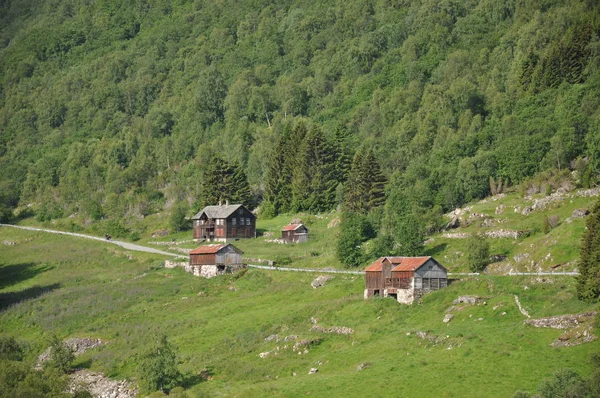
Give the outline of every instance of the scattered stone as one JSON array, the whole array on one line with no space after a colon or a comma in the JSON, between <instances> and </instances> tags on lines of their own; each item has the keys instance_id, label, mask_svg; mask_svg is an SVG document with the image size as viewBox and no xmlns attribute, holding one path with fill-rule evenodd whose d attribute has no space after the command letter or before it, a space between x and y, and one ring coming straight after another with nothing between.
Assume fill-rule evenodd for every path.
<instances>
[{"instance_id":1,"label":"scattered stone","mask_svg":"<svg viewBox=\"0 0 600 398\"><path fill-rule=\"evenodd\" d=\"M464 233L445 233L440 236L444 238L457 239L465 239L471 236L469 233L466 233L462 232Z\"/></svg>"},{"instance_id":2,"label":"scattered stone","mask_svg":"<svg viewBox=\"0 0 600 398\"><path fill-rule=\"evenodd\" d=\"M311 282L311 286L315 289L323 286L330 280L334 278L333 276L329 275L321 275L316 278Z\"/></svg>"},{"instance_id":3,"label":"scattered stone","mask_svg":"<svg viewBox=\"0 0 600 398\"><path fill-rule=\"evenodd\" d=\"M580 314L572 314L549 317L536 319L529 319L524 321L525 323L536 327L540 327L558 329L569 329L577 326L583 323L591 322L597 313L598 312L588 312Z\"/></svg>"},{"instance_id":4,"label":"scattered stone","mask_svg":"<svg viewBox=\"0 0 600 398\"><path fill-rule=\"evenodd\" d=\"M444 323L447 323L451 321L454 317L454 315L450 314L446 314L443 320Z\"/></svg>"},{"instance_id":5,"label":"scattered stone","mask_svg":"<svg viewBox=\"0 0 600 398\"><path fill-rule=\"evenodd\" d=\"M574 218L584 218L588 215L590 214L589 209L575 209L573 212L571 217Z\"/></svg>"},{"instance_id":6,"label":"scattered stone","mask_svg":"<svg viewBox=\"0 0 600 398\"><path fill-rule=\"evenodd\" d=\"M520 312L525 316L528 318L532 318L531 317L528 313L522 306L518 298L518 296L514 295L515 301L518 307Z\"/></svg>"},{"instance_id":7,"label":"scattered stone","mask_svg":"<svg viewBox=\"0 0 600 398\"><path fill-rule=\"evenodd\" d=\"M274 341L277 342L279 341L279 338L277 334L272 334L270 335L263 340L266 342Z\"/></svg>"},{"instance_id":8,"label":"scattered stone","mask_svg":"<svg viewBox=\"0 0 600 398\"><path fill-rule=\"evenodd\" d=\"M487 219L484 219L481 225L484 227L492 227L496 224L495 223L494 219L490 218L485 218Z\"/></svg>"},{"instance_id":9,"label":"scattered stone","mask_svg":"<svg viewBox=\"0 0 600 398\"><path fill-rule=\"evenodd\" d=\"M69 381L68 392L73 393L83 388L89 391L93 398L135 398L138 392L136 388L130 383L124 380L112 380L101 373L87 370L78 370L69 375Z\"/></svg>"},{"instance_id":10,"label":"scattered stone","mask_svg":"<svg viewBox=\"0 0 600 398\"><path fill-rule=\"evenodd\" d=\"M17 243L13 241L4 240L2 243L4 245L16 245Z\"/></svg>"},{"instance_id":11,"label":"scattered stone","mask_svg":"<svg viewBox=\"0 0 600 398\"><path fill-rule=\"evenodd\" d=\"M478 318L477 321L481 321L485 318L480 317L482 318Z\"/></svg>"},{"instance_id":12,"label":"scattered stone","mask_svg":"<svg viewBox=\"0 0 600 398\"><path fill-rule=\"evenodd\" d=\"M316 324L312 326L310 330L314 332L329 333L331 333L347 335L354 333L354 330L350 328L344 326L338 327L340 326L335 326L327 328L320 326Z\"/></svg>"},{"instance_id":13,"label":"scattered stone","mask_svg":"<svg viewBox=\"0 0 600 398\"><path fill-rule=\"evenodd\" d=\"M295 340L299 339L297 335L289 335L291 336L287 336L284 338L284 342Z\"/></svg>"},{"instance_id":14,"label":"scattered stone","mask_svg":"<svg viewBox=\"0 0 600 398\"><path fill-rule=\"evenodd\" d=\"M475 296L460 296L452 303L455 305L463 303L471 305L475 305L479 303L482 299L481 297Z\"/></svg>"},{"instance_id":15,"label":"scattered stone","mask_svg":"<svg viewBox=\"0 0 600 398\"><path fill-rule=\"evenodd\" d=\"M314 317L311 317L311 322L312 324L316 324L318 323L318 319Z\"/></svg>"},{"instance_id":16,"label":"scattered stone","mask_svg":"<svg viewBox=\"0 0 600 398\"><path fill-rule=\"evenodd\" d=\"M532 211L532 207L528 206L524 208L521 212L521 214L526 216L530 214Z\"/></svg>"},{"instance_id":17,"label":"scattered stone","mask_svg":"<svg viewBox=\"0 0 600 398\"><path fill-rule=\"evenodd\" d=\"M362 363L357 366L357 371L361 371L371 366L369 363Z\"/></svg>"},{"instance_id":18,"label":"scattered stone","mask_svg":"<svg viewBox=\"0 0 600 398\"><path fill-rule=\"evenodd\" d=\"M495 213L496 215L500 215L504 213L506 206L502 204L497 207L496 206Z\"/></svg>"},{"instance_id":19,"label":"scattered stone","mask_svg":"<svg viewBox=\"0 0 600 398\"><path fill-rule=\"evenodd\" d=\"M529 234L531 231L522 231L502 229L497 229L499 230L487 231L482 234L489 238L505 238L518 239Z\"/></svg>"},{"instance_id":20,"label":"scattered stone","mask_svg":"<svg viewBox=\"0 0 600 398\"><path fill-rule=\"evenodd\" d=\"M502 312L501 315L504 316L508 313L506 312Z\"/></svg>"},{"instance_id":21,"label":"scattered stone","mask_svg":"<svg viewBox=\"0 0 600 398\"><path fill-rule=\"evenodd\" d=\"M92 338L71 338L64 340L64 344L72 350L75 356L78 356L86 352L87 350L92 349L105 344L107 344L100 339ZM51 349L49 346L43 353L39 355L37 363L35 367L37 369L41 369L43 363L51 359Z\"/></svg>"},{"instance_id":22,"label":"scattered stone","mask_svg":"<svg viewBox=\"0 0 600 398\"><path fill-rule=\"evenodd\" d=\"M274 236L274 232L269 231L265 231L262 236L266 238Z\"/></svg>"},{"instance_id":23,"label":"scattered stone","mask_svg":"<svg viewBox=\"0 0 600 398\"><path fill-rule=\"evenodd\" d=\"M271 353L271 351L266 351L268 352L261 352L259 355L259 357L263 359L268 357Z\"/></svg>"},{"instance_id":24,"label":"scattered stone","mask_svg":"<svg viewBox=\"0 0 600 398\"><path fill-rule=\"evenodd\" d=\"M499 262L503 261L507 258L506 255L500 254L495 254L490 256L490 262L494 263L495 262Z\"/></svg>"},{"instance_id":25,"label":"scattered stone","mask_svg":"<svg viewBox=\"0 0 600 398\"><path fill-rule=\"evenodd\" d=\"M311 368L308 373L309 375L312 374L316 374L319 370L316 368Z\"/></svg>"},{"instance_id":26,"label":"scattered stone","mask_svg":"<svg viewBox=\"0 0 600 398\"><path fill-rule=\"evenodd\" d=\"M495 310L504 306L504 303L501 303L493 307L493 310Z\"/></svg>"}]
</instances>

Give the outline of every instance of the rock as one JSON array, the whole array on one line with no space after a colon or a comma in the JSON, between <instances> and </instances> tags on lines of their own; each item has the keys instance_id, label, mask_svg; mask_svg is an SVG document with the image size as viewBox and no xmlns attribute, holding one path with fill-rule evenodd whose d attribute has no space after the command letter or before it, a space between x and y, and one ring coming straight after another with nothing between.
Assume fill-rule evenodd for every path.
<instances>
[{"instance_id":1,"label":"rock","mask_svg":"<svg viewBox=\"0 0 600 398\"><path fill-rule=\"evenodd\" d=\"M444 323L447 323L451 321L454 317L454 315L450 314L446 314L443 320Z\"/></svg>"},{"instance_id":2,"label":"rock","mask_svg":"<svg viewBox=\"0 0 600 398\"><path fill-rule=\"evenodd\" d=\"M291 224L301 224L302 222L303 221L299 218L294 218L288 223Z\"/></svg>"},{"instance_id":3,"label":"rock","mask_svg":"<svg viewBox=\"0 0 600 398\"><path fill-rule=\"evenodd\" d=\"M311 286L315 289L323 286L330 280L334 278L333 276L329 275L321 275L316 278L311 282Z\"/></svg>"},{"instance_id":4,"label":"rock","mask_svg":"<svg viewBox=\"0 0 600 398\"><path fill-rule=\"evenodd\" d=\"M319 370L316 368L311 368L308 373L309 374L316 374Z\"/></svg>"},{"instance_id":5,"label":"rock","mask_svg":"<svg viewBox=\"0 0 600 398\"><path fill-rule=\"evenodd\" d=\"M490 218L485 218L487 219L484 219L481 225L484 227L492 227L496 224L495 223L494 219Z\"/></svg>"},{"instance_id":6,"label":"rock","mask_svg":"<svg viewBox=\"0 0 600 398\"><path fill-rule=\"evenodd\" d=\"M2 243L4 245L16 245L17 243L13 241L4 240Z\"/></svg>"},{"instance_id":7,"label":"rock","mask_svg":"<svg viewBox=\"0 0 600 398\"><path fill-rule=\"evenodd\" d=\"M331 333L347 335L354 333L354 330L350 328L342 326L341 327L337 326L326 328L315 324L315 325L312 326L310 330L316 332L327 333Z\"/></svg>"},{"instance_id":8,"label":"rock","mask_svg":"<svg viewBox=\"0 0 600 398\"><path fill-rule=\"evenodd\" d=\"M444 238L457 239L465 239L471 236L470 235L469 233L445 233L440 236Z\"/></svg>"},{"instance_id":9,"label":"rock","mask_svg":"<svg viewBox=\"0 0 600 398\"><path fill-rule=\"evenodd\" d=\"M574 218L583 218L587 216L590 213L588 209L575 209L573 212L571 217Z\"/></svg>"},{"instance_id":10,"label":"rock","mask_svg":"<svg viewBox=\"0 0 600 398\"><path fill-rule=\"evenodd\" d=\"M265 238L274 236L274 232L269 231L265 231L263 234L263 238L264 236Z\"/></svg>"},{"instance_id":11,"label":"rock","mask_svg":"<svg viewBox=\"0 0 600 398\"><path fill-rule=\"evenodd\" d=\"M499 215L504 213L506 206L502 204L497 207L496 206L495 213L497 215Z\"/></svg>"},{"instance_id":12,"label":"rock","mask_svg":"<svg viewBox=\"0 0 600 398\"><path fill-rule=\"evenodd\" d=\"M528 206L524 208L521 212L521 214L526 216L528 215L533 211L532 207Z\"/></svg>"},{"instance_id":13,"label":"rock","mask_svg":"<svg viewBox=\"0 0 600 398\"><path fill-rule=\"evenodd\" d=\"M476 305L480 300L481 302L482 298L477 296L460 296L452 303L455 305L463 303L471 305Z\"/></svg>"},{"instance_id":14,"label":"rock","mask_svg":"<svg viewBox=\"0 0 600 398\"><path fill-rule=\"evenodd\" d=\"M266 351L268 352L261 352L259 355L259 357L263 359L268 357L271 353L271 351Z\"/></svg>"},{"instance_id":15,"label":"rock","mask_svg":"<svg viewBox=\"0 0 600 398\"><path fill-rule=\"evenodd\" d=\"M454 229L459 227L460 225L460 221L459 217L455 217L446 225L445 229Z\"/></svg>"},{"instance_id":16,"label":"rock","mask_svg":"<svg viewBox=\"0 0 600 398\"><path fill-rule=\"evenodd\" d=\"M277 334L272 334L270 335L263 340L266 342L274 341L277 342L279 341L279 338Z\"/></svg>"},{"instance_id":17,"label":"rock","mask_svg":"<svg viewBox=\"0 0 600 398\"><path fill-rule=\"evenodd\" d=\"M357 366L357 371L361 371L371 366L370 365L369 363L362 363Z\"/></svg>"},{"instance_id":18,"label":"rock","mask_svg":"<svg viewBox=\"0 0 600 398\"><path fill-rule=\"evenodd\" d=\"M505 312L502 312L501 315L504 316L508 313Z\"/></svg>"},{"instance_id":19,"label":"rock","mask_svg":"<svg viewBox=\"0 0 600 398\"><path fill-rule=\"evenodd\" d=\"M490 256L490 261L491 263L504 261L506 259L506 255L499 254L495 254Z\"/></svg>"}]
</instances>

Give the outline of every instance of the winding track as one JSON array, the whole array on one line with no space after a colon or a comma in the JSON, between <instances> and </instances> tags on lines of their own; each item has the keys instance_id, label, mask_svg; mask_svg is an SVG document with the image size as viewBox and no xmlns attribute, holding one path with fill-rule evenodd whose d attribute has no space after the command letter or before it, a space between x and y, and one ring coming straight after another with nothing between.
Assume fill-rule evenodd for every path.
<instances>
[{"instance_id":1,"label":"winding track","mask_svg":"<svg viewBox=\"0 0 600 398\"><path fill-rule=\"evenodd\" d=\"M51 233L71 236L95 240L116 245L128 250L144 252L180 258L187 258L187 256L172 253L148 247L126 242L115 240L107 240L103 238L89 235L61 231L42 228L12 225L10 224L0 224L3 227L9 227L27 230Z\"/></svg>"}]
</instances>

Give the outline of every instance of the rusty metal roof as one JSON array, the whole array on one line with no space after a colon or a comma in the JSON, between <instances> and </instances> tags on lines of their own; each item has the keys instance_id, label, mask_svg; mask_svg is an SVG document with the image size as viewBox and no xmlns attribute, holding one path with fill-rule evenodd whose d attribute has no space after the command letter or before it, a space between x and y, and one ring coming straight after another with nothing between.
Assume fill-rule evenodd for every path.
<instances>
[{"instance_id":1,"label":"rusty metal roof","mask_svg":"<svg viewBox=\"0 0 600 398\"><path fill-rule=\"evenodd\" d=\"M204 212L209 219L223 218L227 218L228 217L241 207L244 207L254 218L254 215L246 208L241 204L234 204L230 205L223 205L207 206L191 218L194 220L200 219L201 216Z\"/></svg>"},{"instance_id":2,"label":"rusty metal roof","mask_svg":"<svg viewBox=\"0 0 600 398\"><path fill-rule=\"evenodd\" d=\"M381 257L374 262L365 269L366 272L379 272L383 270L383 262L387 259L394 267L391 271L414 271L420 267L424 264L432 257L427 256L425 257Z\"/></svg>"},{"instance_id":3,"label":"rusty metal roof","mask_svg":"<svg viewBox=\"0 0 600 398\"><path fill-rule=\"evenodd\" d=\"M299 224L290 224L283 227L282 231L294 231L303 226L303 224L301 223Z\"/></svg>"},{"instance_id":4,"label":"rusty metal roof","mask_svg":"<svg viewBox=\"0 0 600 398\"><path fill-rule=\"evenodd\" d=\"M191 251L189 254L214 254L218 252L225 247L229 245L227 244L211 244L207 245L204 245L197 248Z\"/></svg>"}]
</instances>

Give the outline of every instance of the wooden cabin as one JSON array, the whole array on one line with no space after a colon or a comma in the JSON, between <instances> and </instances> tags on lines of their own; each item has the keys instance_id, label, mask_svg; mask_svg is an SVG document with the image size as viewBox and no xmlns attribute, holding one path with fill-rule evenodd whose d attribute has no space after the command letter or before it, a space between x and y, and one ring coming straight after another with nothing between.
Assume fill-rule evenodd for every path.
<instances>
[{"instance_id":1,"label":"wooden cabin","mask_svg":"<svg viewBox=\"0 0 600 398\"><path fill-rule=\"evenodd\" d=\"M256 216L241 204L237 204L231 205L227 204L225 205L207 206L199 212L192 218L193 228L193 240L198 240L226 242L245 238L252 238L256 237Z\"/></svg>"},{"instance_id":2,"label":"wooden cabin","mask_svg":"<svg viewBox=\"0 0 600 398\"><path fill-rule=\"evenodd\" d=\"M242 262L242 251L231 244L212 244L200 246L189 253L190 257L189 264L189 271L195 275L210 278L216 276L234 272L246 266Z\"/></svg>"},{"instance_id":3,"label":"wooden cabin","mask_svg":"<svg viewBox=\"0 0 600 398\"><path fill-rule=\"evenodd\" d=\"M307 227L300 223L298 224L290 224L285 226L282 230L282 240L287 243L297 243L304 242L308 240L308 231Z\"/></svg>"},{"instance_id":4,"label":"wooden cabin","mask_svg":"<svg viewBox=\"0 0 600 398\"><path fill-rule=\"evenodd\" d=\"M447 286L447 270L432 257L381 257L365 269L366 288L364 294L365 299L374 296L394 297L401 303L410 304L427 292L437 290Z\"/></svg>"}]
</instances>

